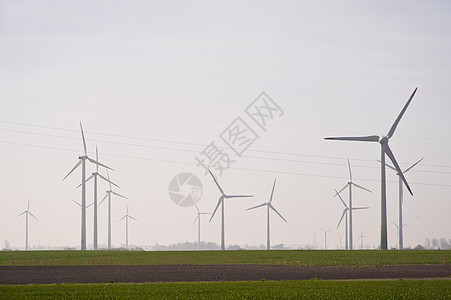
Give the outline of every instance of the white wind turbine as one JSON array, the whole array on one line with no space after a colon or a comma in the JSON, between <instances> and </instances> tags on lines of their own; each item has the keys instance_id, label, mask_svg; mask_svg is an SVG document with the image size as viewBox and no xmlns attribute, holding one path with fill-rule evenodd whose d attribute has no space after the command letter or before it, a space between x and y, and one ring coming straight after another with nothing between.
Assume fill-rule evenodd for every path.
<instances>
[{"instance_id":1,"label":"white wind turbine","mask_svg":"<svg viewBox=\"0 0 451 300\"><path fill-rule=\"evenodd\" d=\"M111 185L112 184L116 186L116 187L120 187L103 176L99 173L99 166L100 165L96 164L96 172L92 173L92 175L85 181L87 182L92 179L94 178L94 203L93 201L94 209L94 220L93 231L94 229L93 236L93 246L94 250L98 250L98 236L97 207L98 207L97 200L97 184L98 180L97 179L98 177L103 180L107 182ZM98 149L96 145L96 161L98 161ZM81 184L77 187L77 188L81 186Z\"/></svg>"},{"instance_id":2,"label":"white wind turbine","mask_svg":"<svg viewBox=\"0 0 451 300\"><path fill-rule=\"evenodd\" d=\"M104 165L97 161L88 157L86 143L82 126L81 121L80 124L84 151L84 155L79 157L79 161L74 167L63 179L63 181L76 169L81 165L82 167L82 179L81 183L82 189L82 197L81 207L82 211L81 222L81 250L86 250L86 160L87 160L94 164L99 165L108 169L113 170L109 166Z\"/></svg>"},{"instance_id":3,"label":"white wind turbine","mask_svg":"<svg viewBox=\"0 0 451 300\"><path fill-rule=\"evenodd\" d=\"M349 249L352 250L353 248L353 224L352 213L353 209L352 204L352 186L354 186L361 189L372 193L372 191L361 186L357 184L352 181L352 175L349 158L348 160L348 166L350 179L349 181L334 197L336 196L340 193L347 188L349 188Z\"/></svg>"},{"instance_id":4,"label":"white wind turbine","mask_svg":"<svg viewBox=\"0 0 451 300\"><path fill-rule=\"evenodd\" d=\"M397 237L399 242L400 240L399 236L400 232L401 231L402 233L402 228L400 231L400 229L397 223L393 222L392 222L395 226L397 230ZM403 247L402 249L401 244L398 244L398 250L403 250ZM408 224L403 224L402 227L406 226Z\"/></svg>"},{"instance_id":5,"label":"white wind turbine","mask_svg":"<svg viewBox=\"0 0 451 300\"><path fill-rule=\"evenodd\" d=\"M324 232L325 238L325 248L327 251L327 233L332 229L323 230L325 229L319 228Z\"/></svg>"},{"instance_id":6,"label":"white wind turbine","mask_svg":"<svg viewBox=\"0 0 451 300\"><path fill-rule=\"evenodd\" d=\"M261 204L247 209L247 210L251 210L256 208L266 206L267 208L267 250L270 250L270 209L271 209L281 218L287 223L287 221L283 217L275 208L272 204L272 200L275 186L276 182L276 178L274 181L274 182L270 198L269 202L266 202Z\"/></svg>"},{"instance_id":7,"label":"white wind turbine","mask_svg":"<svg viewBox=\"0 0 451 300\"><path fill-rule=\"evenodd\" d=\"M345 249L348 250L348 244L349 246L348 237L348 211L350 210L348 206L346 204L337 190L335 188L335 191L345 208L344 209L341 217L339 222L337 226L337 230L343 219L344 217L345 219L345 240L346 246L345 244ZM352 210L368 209L370 207L353 207Z\"/></svg>"},{"instance_id":8,"label":"white wind turbine","mask_svg":"<svg viewBox=\"0 0 451 300\"><path fill-rule=\"evenodd\" d=\"M17 217L18 217L24 214L26 215L26 249L28 252L28 216L30 215L37 220L39 220L30 212L29 208L30 204L29 197L28 200L27 210L23 212L16 216Z\"/></svg>"},{"instance_id":9,"label":"white wind turbine","mask_svg":"<svg viewBox=\"0 0 451 300\"><path fill-rule=\"evenodd\" d=\"M394 167L388 164L386 164L386 166L395 171L398 176L399 180L399 204L398 202L399 210L399 224L403 224L403 215L402 211L403 211L402 207L403 203L403 183L401 177L397 171ZM403 250L403 226L397 226L398 228L398 246L399 250ZM417 165L420 162L425 158L423 158L418 161L402 172L403 174L407 172Z\"/></svg>"},{"instance_id":10,"label":"white wind turbine","mask_svg":"<svg viewBox=\"0 0 451 300\"><path fill-rule=\"evenodd\" d=\"M200 211L198 207L194 201L193 202L196 208L197 212L196 217L193 223L194 224L195 224L197 220L198 224L198 250L200 250L201 244L201 215L207 215L211 213L207 213L201 212Z\"/></svg>"},{"instance_id":11,"label":"white wind turbine","mask_svg":"<svg viewBox=\"0 0 451 300\"><path fill-rule=\"evenodd\" d=\"M113 191L112 188L112 183L110 180L109 173L107 169L107 174L109 186L110 189L106 191L106 194L99 204L99 207L104 200L108 198L108 250L112 249L111 248L111 196L112 194L125 199L129 199L128 198Z\"/></svg>"},{"instance_id":12,"label":"white wind turbine","mask_svg":"<svg viewBox=\"0 0 451 300\"><path fill-rule=\"evenodd\" d=\"M216 185L221 193L221 196L219 197L217 205L209 221L210 223L214 216L219 206L221 205L222 214L221 225L221 250L225 250L224 221L224 199L236 198L253 197L252 195L229 195L225 194L223 190L210 170L209 171L209 172L213 179Z\"/></svg>"},{"instance_id":13,"label":"white wind turbine","mask_svg":"<svg viewBox=\"0 0 451 300\"><path fill-rule=\"evenodd\" d=\"M395 121L386 136L382 136L374 135L370 136L354 137L326 137L325 140L335 140L354 141L375 142L379 142L381 146L381 250L387 250L387 220L386 197L386 184L385 161L385 154L389 157L404 183L411 194L413 194L396 160L394 155L391 150L388 144L389 140L393 135L402 117L414 96L418 88L415 89Z\"/></svg>"},{"instance_id":14,"label":"white wind turbine","mask_svg":"<svg viewBox=\"0 0 451 300\"><path fill-rule=\"evenodd\" d=\"M361 249L363 249L363 245L364 245L363 239L366 237L361 230L361 234L359 238L361 239Z\"/></svg>"},{"instance_id":15,"label":"white wind turbine","mask_svg":"<svg viewBox=\"0 0 451 300\"><path fill-rule=\"evenodd\" d=\"M125 219L126 225L126 249L128 249L128 220L131 219L135 221L139 221L138 220L128 214L128 205L126 202L126 214L120 219L117 221L119 222L124 219Z\"/></svg>"}]
</instances>

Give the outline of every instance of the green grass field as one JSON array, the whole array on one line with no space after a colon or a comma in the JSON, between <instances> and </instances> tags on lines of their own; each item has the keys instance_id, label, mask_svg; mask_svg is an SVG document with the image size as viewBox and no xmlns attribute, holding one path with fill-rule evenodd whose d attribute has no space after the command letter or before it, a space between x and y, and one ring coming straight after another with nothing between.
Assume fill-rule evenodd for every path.
<instances>
[{"instance_id":1,"label":"green grass field","mask_svg":"<svg viewBox=\"0 0 451 300\"><path fill-rule=\"evenodd\" d=\"M211 264L251 264L274 265L321 266L354 266L359 267L388 265L423 264L451 264L451 250L406 250L402 251L392 250L387 251L369 250L356 250L352 251L338 250L273 250L269 251L261 250L241 250L239 251L154 251L150 252L142 251L0 251L0 265L8 266L13 265L21 266L52 265L163 265L186 264L202 265Z\"/></svg>"},{"instance_id":2,"label":"green grass field","mask_svg":"<svg viewBox=\"0 0 451 300\"><path fill-rule=\"evenodd\" d=\"M309 280L307 281L268 281L246 282L211 282L177 283L120 284L68 284L11 286L0 285L0 299L119 299L451 299L451 280L423 280L365 281L331 281Z\"/></svg>"}]
</instances>

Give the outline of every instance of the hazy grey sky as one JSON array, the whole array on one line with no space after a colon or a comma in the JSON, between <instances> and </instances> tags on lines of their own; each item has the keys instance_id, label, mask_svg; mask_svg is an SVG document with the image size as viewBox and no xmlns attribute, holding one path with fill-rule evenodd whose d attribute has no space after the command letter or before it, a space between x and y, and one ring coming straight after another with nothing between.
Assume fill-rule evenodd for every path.
<instances>
[{"instance_id":1,"label":"hazy grey sky","mask_svg":"<svg viewBox=\"0 0 451 300\"><path fill-rule=\"evenodd\" d=\"M80 200L80 170L61 182L83 152L78 122L83 122L90 155L98 145L101 161L115 169L110 178L122 188L117 191L128 197L129 213L140 221L130 223L129 243L135 245L165 244L197 240L197 227L192 224L196 215L194 207L182 208L170 201L167 189L172 178L181 172L191 172L199 176L204 186L204 194L198 204L202 211L212 212L220 195L213 182L194 161L211 141L222 145L219 135L239 116L252 125L244 110L263 90L284 110L284 116L274 119L266 132L254 127L260 138L227 170L219 180L227 193L255 194L254 199L234 199L226 202L226 244L265 245L265 210L244 211L269 199L273 180L278 178L273 202L288 224L272 215L272 244L301 245L312 244L315 231L318 245L323 247L322 228L334 228L328 235L328 247L337 247L344 228L335 229L342 211L342 204L331 196L348 181L347 158L351 159L355 182L372 190L373 194L355 190L354 205L372 207L354 214L354 242L359 245L360 230L367 236L365 243L376 248L380 238L380 183L379 148L377 144L324 141L324 136L385 134L416 86L419 90L389 144L404 169L422 157L424 161L406 175L415 195L404 197L405 246L421 244L426 237L450 238L451 149L451 85L451 3L446 1L248 1L15 1L0 0L0 143L2 147L0 242L7 240L15 247L24 247L25 220L14 217L26 209L27 196L31 199L30 210L40 221L30 220L30 244L80 246L80 210L70 199ZM387 170L389 245L396 246L397 199L398 189L396 174ZM125 214L125 201L113 199L113 245L125 244L125 224L115 222ZM203 240L220 243L220 214L210 222L205 218L202 226ZM106 244L106 205L99 206L99 245ZM92 210L88 208L87 243L92 244ZM92 183L88 187L88 203L92 202ZM103 184L98 187L102 198L107 187Z\"/></svg>"}]
</instances>

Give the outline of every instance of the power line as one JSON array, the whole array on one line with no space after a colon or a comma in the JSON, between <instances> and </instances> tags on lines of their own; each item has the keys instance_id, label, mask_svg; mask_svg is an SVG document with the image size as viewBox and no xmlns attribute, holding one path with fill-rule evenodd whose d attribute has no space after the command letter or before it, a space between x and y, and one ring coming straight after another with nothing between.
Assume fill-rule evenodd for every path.
<instances>
[{"instance_id":1,"label":"power line","mask_svg":"<svg viewBox=\"0 0 451 300\"><path fill-rule=\"evenodd\" d=\"M229 169L258 172L272 173L301 176L313 177L335 179L347 179L347 177L326 175L293 172L273 170L246 168L232 167ZM181 164L195 166L198 164L188 162L168 160L140 157L112 154L104 153L101 155L106 156L131 159L140 160L160 162L164 163ZM74 150L70 149L66 149L57 147L53 147L21 143L4 141L0 140L0 143L10 144L31 147L58 150L69 152L75 152L79 153L79 151ZM443 184L426 183L416 182L411 183L418 185L430 186L451 187L451 185ZM368 181L375 182L380 181L377 179L355 178L362 181ZM397 183L397 181L386 181L392 183Z\"/></svg>"}]
</instances>

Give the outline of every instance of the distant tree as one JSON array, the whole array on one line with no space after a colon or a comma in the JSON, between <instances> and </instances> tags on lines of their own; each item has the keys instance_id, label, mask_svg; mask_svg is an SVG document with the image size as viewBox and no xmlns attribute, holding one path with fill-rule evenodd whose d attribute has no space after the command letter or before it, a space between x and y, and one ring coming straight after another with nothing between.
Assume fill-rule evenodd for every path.
<instances>
[{"instance_id":1,"label":"distant tree","mask_svg":"<svg viewBox=\"0 0 451 300\"><path fill-rule=\"evenodd\" d=\"M419 244L413 249L416 250L425 250L425 248Z\"/></svg>"},{"instance_id":2,"label":"distant tree","mask_svg":"<svg viewBox=\"0 0 451 300\"><path fill-rule=\"evenodd\" d=\"M429 238L427 238L425 239L424 248L427 249L431 249L431 242Z\"/></svg>"},{"instance_id":3,"label":"distant tree","mask_svg":"<svg viewBox=\"0 0 451 300\"><path fill-rule=\"evenodd\" d=\"M9 250L11 250L11 246L9 241L7 240L5 240L4 243L3 249L4 251Z\"/></svg>"},{"instance_id":4,"label":"distant tree","mask_svg":"<svg viewBox=\"0 0 451 300\"><path fill-rule=\"evenodd\" d=\"M449 249L450 247L450 245L449 245L447 240L445 238L441 238L439 241L440 249L445 250Z\"/></svg>"},{"instance_id":5,"label":"distant tree","mask_svg":"<svg viewBox=\"0 0 451 300\"><path fill-rule=\"evenodd\" d=\"M438 249L439 245L439 242L437 238L433 238L431 241L432 247L434 249Z\"/></svg>"}]
</instances>

